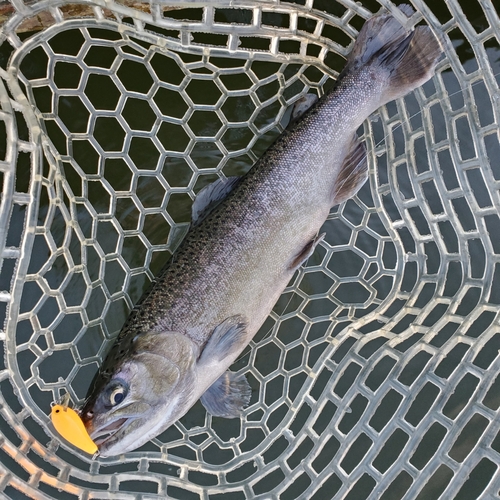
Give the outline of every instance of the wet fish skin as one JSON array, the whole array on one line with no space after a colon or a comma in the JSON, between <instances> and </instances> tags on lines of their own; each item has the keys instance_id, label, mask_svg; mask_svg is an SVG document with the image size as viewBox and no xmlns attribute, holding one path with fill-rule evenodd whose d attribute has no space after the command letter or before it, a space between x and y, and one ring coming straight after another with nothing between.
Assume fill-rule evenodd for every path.
<instances>
[{"instance_id":1,"label":"wet fish skin","mask_svg":"<svg viewBox=\"0 0 500 500\"><path fill-rule=\"evenodd\" d=\"M317 102L287 129L242 179L223 182L199 195L200 199L215 198L216 206L195 221L179 248L138 307L134 308L103 364L81 412L82 417L102 456L117 455L137 448L174 423L200 398L210 413L230 418L237 417L250 398L250 389L245 379L226 371L259 329L294 273L321 240L318 233L332 207L355 194L368 177L364 145L353 138L356 130L371 113L390 100L404 95L430 78L441 52L440 44L428 28L418 28L410 34L389 15L383 13L367 21L360 33L336 88ZM410 8L404 5L403 12L410 16ZM199 205L194 213L203 213Z\"/></svg>"}]
</instances>

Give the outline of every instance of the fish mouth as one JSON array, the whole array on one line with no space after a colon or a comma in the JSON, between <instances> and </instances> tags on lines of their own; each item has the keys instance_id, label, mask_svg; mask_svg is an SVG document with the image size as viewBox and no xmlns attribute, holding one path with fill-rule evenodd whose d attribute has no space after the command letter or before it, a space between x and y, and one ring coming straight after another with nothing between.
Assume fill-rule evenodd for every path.
<instances>
[{"instance_id":1,"label":"fish mouth","mask_svg":"<svg viewBox=\"0 0 500 500\"><path fill-rule=\"evenodd\" d=\"M93 431L90 435L91 438L94 442L99 448L106 442L114 436L115 434L124 429L130 424L133 419L129 418L120 418L108 424Z\"/></svg>"}]
</instances>

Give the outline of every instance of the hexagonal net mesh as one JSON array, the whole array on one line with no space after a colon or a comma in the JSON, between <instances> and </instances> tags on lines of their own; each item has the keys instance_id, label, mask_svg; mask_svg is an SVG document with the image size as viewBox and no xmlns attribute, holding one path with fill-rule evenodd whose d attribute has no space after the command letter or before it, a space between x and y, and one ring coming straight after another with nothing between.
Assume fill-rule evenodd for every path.
<instances>
[{"instance_id":1,"label":"hexagonal net mesh","mask_svg":"<svg viewBox=\"0 0 500 500\"><path fill-rule=\"evenodd\" d=\"M138 450L121 457L92 460L61 442L49 423L50 403L68 391L75 406L82 403L91 379L131 309L181 239L189 224L191 203L199 189L216 179L246 172L286 125L291 104L306 92L320 95L333 83L364 20L382 6L398 14L390 0L354 2L348 0L244 1L194 3L89 1L71 4L62 0L14 1L3 27L0 54L1 199L0 220L2 346L6 355L0 362L0 493L13 498L337 499L492 498L499 493L500 403L498 308L500 302L499 17L490 0L437 2L411 1L417 12L410 22L427 24L444 38L446 55L432 80L408 96L383 108L364 125L371 179L353 199L333 209L324 227L327 237L289 285L265 324L233 368L247 375L253 390L250 405L237 420L212 419L198 403L174 426Z\"/></svg>"}]
</instances>

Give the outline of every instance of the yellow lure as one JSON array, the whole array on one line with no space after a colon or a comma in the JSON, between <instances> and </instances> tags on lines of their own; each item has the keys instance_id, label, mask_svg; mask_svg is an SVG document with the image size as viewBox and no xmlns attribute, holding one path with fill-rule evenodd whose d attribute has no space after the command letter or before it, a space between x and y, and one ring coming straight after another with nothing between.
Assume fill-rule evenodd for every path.
<instances>
[{"instance_id":1,"label":"yellow lure","mask_svg":"<svg viewBox=\"0 0 500 500\"><path fill-rule=\"evenodd\" d=\"M97 446L90 437L80 417L77 412L67 406L56 404L52 406L51 415L51 420L57 432L67 441L73 445L89 454L94 455L98 450Z\"/></svg>"}]
</instances>

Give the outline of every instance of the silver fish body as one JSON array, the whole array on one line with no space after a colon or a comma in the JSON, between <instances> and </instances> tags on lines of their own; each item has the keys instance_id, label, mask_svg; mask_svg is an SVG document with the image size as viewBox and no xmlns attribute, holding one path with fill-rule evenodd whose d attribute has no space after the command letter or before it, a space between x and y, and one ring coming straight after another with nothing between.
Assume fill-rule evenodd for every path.
<instances>
[{"instance_id":1,"label":"silver fish body","mask_svg":"<svg viewBox=\"0 0 500 500\"><path fill-rule=\"evenodd\" d=\"M249 400L250 392L246 380L226 371L259 329L294 273L322 239L318 234L332 207L354 195L367 178L365 147L355 139L355 131L370 114L386 102L404 95L430 78L441 52L439 43L429 29L421 28L409 33L390 16L386 14L372 17L361 31L336 88L317 102L283 133L249 172L243 178L221 181L201 193L193 208L195 220L181 245L138 307L134 309L100 370L81 413L82 417L102 456L116 455L137 448L178 420L200 398L211 414L235 418ZM410 14L410 8L402 7L403 12Z\"/></svg>"}]
</instances>

